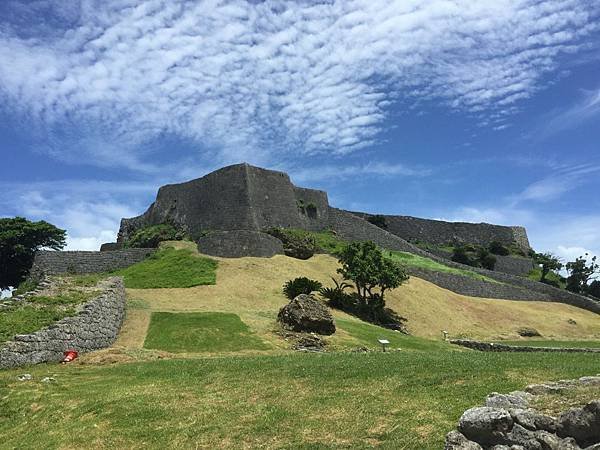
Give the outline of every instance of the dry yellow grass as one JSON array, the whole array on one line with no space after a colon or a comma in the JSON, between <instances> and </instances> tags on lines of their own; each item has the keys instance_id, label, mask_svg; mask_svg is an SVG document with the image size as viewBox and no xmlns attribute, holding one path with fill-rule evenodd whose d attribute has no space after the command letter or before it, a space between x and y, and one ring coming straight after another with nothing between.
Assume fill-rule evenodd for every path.
<instances>
[{"instance_id":1,"label":"dry yellow grass","mask_svg":"<svg viewBox=\"0 0 600 450\"><path fill-rule=\"evenodd\" d=\"M216 285L179 289L128 289L128 297L135 302L143 302L147 310L130 310L119 345L142 347L147 327L149 314L153 311L218 311L235 313L263 339L277 348L284 348L285 344L272 333L278 311L287 301L280 290L284 282L301 275L321 281L324 285L332 285L330 276L335 275L338 265L336 259L327 255L317 255L306 261L280 256L269 258L242 258L234 259L216 258L219 262ZM465 336L484 339L515 338L517 329L525 326L537 328L544 337L562 339L600 339L600 320L598 316L590 312L563 304L546 302L527 302L474 298L456 294L412 276L408 283L386 295L388 305L407 318L410 330L416 336L439 339L443 330L447 330L451 336ZM353 339L341 330L330 339L332 344ZM335 310L335 317L354 320L348 315ZM571 318L578 324L572 325L566 321Z\"/></svg>"}]
</instances>

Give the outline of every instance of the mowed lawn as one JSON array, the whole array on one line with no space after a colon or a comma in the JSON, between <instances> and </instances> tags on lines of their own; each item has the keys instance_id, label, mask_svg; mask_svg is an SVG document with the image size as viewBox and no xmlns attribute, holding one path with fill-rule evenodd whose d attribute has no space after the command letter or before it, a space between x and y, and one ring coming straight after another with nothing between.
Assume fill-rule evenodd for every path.
<instances>
[{"instance_id":1,"label":"mowed lawn","mask_svg":"<svg viewBox=\"0 0 600 450\"><path fill-rule=\"evenodd\" d=\"M437 350L424 352L301 354L174 359L100 366L72 365L46 365L0 372L0 448L188 448L353 448L442 449L445 433L452 429L465 409L481 403L491 391L506 392L522 388L528 383L600 373L600 362L597 355L575 354L504 354ZM33 382L17 382L17 376L26 371L33 375ZM54 376L56 383L40 383L43 376Z\"/></svg>"},{"instance_id":2,"label":"mowed lawn","mask_svg":"<svg viewBox=\"0 0 600 450\"><path fill-rule=\"evenodd\" d=\"M150 349L162 350L170 352L227 352L245 350L269 350L271 347L260 340L236 314L215 312L178 313L154 312L152 316L146 337L144 347Z\"/></svg>"}]
</instances>

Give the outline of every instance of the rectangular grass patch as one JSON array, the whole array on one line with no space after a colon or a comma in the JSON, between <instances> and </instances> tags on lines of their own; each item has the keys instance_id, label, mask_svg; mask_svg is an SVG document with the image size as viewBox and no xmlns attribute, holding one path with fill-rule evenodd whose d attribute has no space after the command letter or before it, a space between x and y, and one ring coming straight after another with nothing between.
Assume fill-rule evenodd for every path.
<instances>
[{"instance_id":1,"label":"rectangular grass patch","mask_svg":"<svg viewBox=\"0 0 600 450\"><path fill-rule=\"evenodd\" d=\"M156 312L152 315L144 346L144 348L162 350L172 352L221 352L247 350L267 350L272 348L260 340L236 314L215 312L178 313Z\"/></svg>"},{"instance_id":2,"label":"rectangular grass patch","mask_svg":"<svg viewBox=\"0 0 600 450\"><path fill-rule=\"evenodd\" d=\"M139 289L164 288L185 288L202 285L211 285L216 283L216 277L217 261L196 255L191 250L183 249L165 248L158 251L143 261L116 272L115 274L123 276L126 288Z\"/></svg>"}]
</instances>

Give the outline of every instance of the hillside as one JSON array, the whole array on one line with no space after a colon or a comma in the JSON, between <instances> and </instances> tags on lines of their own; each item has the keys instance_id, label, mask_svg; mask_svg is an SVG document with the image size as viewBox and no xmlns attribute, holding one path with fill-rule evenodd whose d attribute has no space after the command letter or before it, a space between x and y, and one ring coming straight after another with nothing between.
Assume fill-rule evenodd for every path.
<instances>
[{"instance_id":1,"label":"hillside","mask_svg":"<svg viewBox=\"0 0 600 450\"><path fill-rule=\"evenodd\" d=\"M217 284L187 288L153 289L127 289L131 308L116 346L139 348L143 345L151 314L156 311L175 312L227 312L237 314L249 328L275 349L283 349L287 344L272 332L277 312L287 301L280 290L284 282L298 276L306 276L320 281L327 286L332 284L330 277L336 274L337 260L329 255L317 255L305 261L278 255L272 258L218 258ZM456 294L413 276L408 283L389 293L387 297L388 305L408 319L409 330L414 336L439 340L442 330L447 330L451 337L468 337L482 339L518 339L517 328L534 327L546 338L565 340L600 339L600 322L596 314L564 304L548 302L529 302L475 298ZM365 344L349 335L342 324L338 333L328 339L333 346L349 347ZM337 320L352 322L358 320L342 312L333 311ZM182 242L170 244L180 247L190 246ZM575 320L575 325L568 323L569 319Z\"/></svg>"}]
</instances>

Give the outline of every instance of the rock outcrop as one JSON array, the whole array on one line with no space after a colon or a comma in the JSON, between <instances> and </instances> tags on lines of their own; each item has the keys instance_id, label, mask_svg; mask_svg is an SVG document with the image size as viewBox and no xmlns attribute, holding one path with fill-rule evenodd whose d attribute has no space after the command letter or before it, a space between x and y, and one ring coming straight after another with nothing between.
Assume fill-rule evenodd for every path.
<instances>
[{"instance_id":1,"label":"rock outcrop","mask_svg":"<svg viewBox=\"0 0 600 450\"><path fill-rule=\"evenodd\" d=\"M579 386L600 385L600 377L583 377L578 380L564 380L560 382L527 386L526 392L516 391L509 394L494 393L487 397L485 406L475 407L465 411L459 420L458 429L446 434L445 450L583 450L600 450L600 400L593 400L582 407L572 408L555 417L542 414L529 406L535 395L560 392L558 390Z\"/></svg>"},{"instance_id":2,"label":"rock outcrop","mask_svg":"<svg viewBox=\"0 0 600 450\"><path fill-rule=\"evenodd\" d=\"M284 328L298 332L312 332L323 335L330 335L334 333L336 329L334 320L327 306L310 295L301 294L279 310L278 319Z\"/></svg>"}]
</instances>

